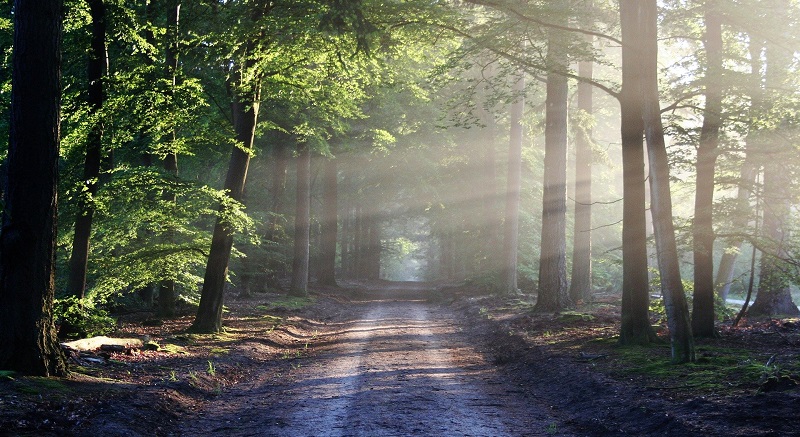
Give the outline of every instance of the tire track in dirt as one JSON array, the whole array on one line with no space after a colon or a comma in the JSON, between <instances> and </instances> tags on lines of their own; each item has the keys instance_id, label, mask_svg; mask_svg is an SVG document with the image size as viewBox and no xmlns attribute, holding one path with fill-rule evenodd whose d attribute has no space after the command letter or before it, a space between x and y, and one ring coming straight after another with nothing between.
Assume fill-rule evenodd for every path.
<instances>
[{"instance_id":1,"label":"tire track in dirt","mask_svg":"<svg viewBox=\"0 0 800 437\"><path fill-rule=\"evenodd\" d=\"M302 365L278 380L265 378L249 388L237 388L225 393L209 405L191 429L184 428L184 435L220 434L239 436L399 436L422 435L487 436L572 435L567 430L558 428L560 421L523 391L505 381L472 345L460 330L452 312L421 300L384 298L355 303L363 308L360 319L337 326L334 331L324 334L336 340L314 357L296 361Z\"/></svg>"}]
</instances>

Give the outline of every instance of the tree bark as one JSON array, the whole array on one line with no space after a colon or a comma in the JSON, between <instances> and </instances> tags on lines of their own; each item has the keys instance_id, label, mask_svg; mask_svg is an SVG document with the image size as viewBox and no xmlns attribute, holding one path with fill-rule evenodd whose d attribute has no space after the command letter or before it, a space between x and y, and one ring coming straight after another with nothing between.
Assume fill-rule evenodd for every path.
<instances>
[{"instance_id":1,"label":"tree bark","mask_svg":"<svg viewBox=\"0 0 800 437\"><path fill-rule=\"evenodd\" d=\"M318 279L319 285L337 286L336 279L336 257L338 226L338 162L336 158L329 158L325 160L324 166L323 207L321 252L320 259L320 269Z\"/></svg>"},{"instance_id":2,"label":"tree bark","mask_svg":"<svg viewBox=\"0 0 800 437\"><path fill-rule=\"evenodd\" d=\"M296 211L294 225L294 245L290 294L298 296L305 296L308 292L309 264L310 229L310 194L311 172L311 151L308 145L301 145L296 161Z\"/></svg>"},{"instance_id":3,"label":"tree bark","mask_svg":"<svg viewBox=\"0 0 800 437\"><path fill-rule=\"evenodd\" d=\"M650 169L649 179L650 183L651 207L662 293L665 305L670 336L673 362L680 363L695 361L694 344L691 329L688 306L681 278L673 223L668 161L660 112L658 85L657 44L657 0L642 1L642 32L643 56L640 60L643 80L642 96L644 123Z\"/></svg>"},{"instance_id":4,"label":"tree bark","mask_svg":"<svg viewBox=\"0 0 800 437\"><path fill-rule=\"evenodd\" d=\"M171 79L172 85L171 94L178 84L178 30L181 4L178 0L169 3L167 14L167 47L165 53L165 58L168 75ZM161 317L171 317L175 315L175 305L177 297L175 279L167 279L160 282L159 286L157 314ZM175 151L169 151L163 161L164 169L177 178L178 172L178 166L177 155ZM172 203L178 202L175 194L170 192L164 192L164 198ZM177 131L172 129L172 141L177 140ZM168 234L167 238L171 241L174 237Z\"/></svg>"},{"instance_id":5,"label":"tree bark","mask_svg":"<svg viewBox=\"0 0 800 437\"><path fill-rule=\"evenodd\" d=\"M641 2L637 0L621 0L620 5L621 26L623 43L622 50L622 87L620 95L621 131L623 170L623 222L622 241L623 263L623 282L621 316L620 343L625 345L636 344L647 344L657 339L649 321L649 285L647 265L647 248L645 194L645 176L644 165L642 104L639 94L642 79L638 72L638 67L641 57L640 36Z\"/></svg>"},{"instance_id":6,"label":"tree bark","mask_svg":"<svg viewBox=\"0 0 800 437\"><path fill-rule=\"evenodd\" d=\"M566 274L566 198L568 80L562 73L566 69L563 58L563 50L556 42L559 35L551 31L548 40L547 62L548 70L546 87L545 144L542 219L538 293L535 310L541 312L558 312L572 305L569 298Z\"/></svg>"},{"instance_id":7,"label":"tree bark","mask_svg":"<svg viewBox=\"0 0 800 437\"><path fill-rule=\"evenodd\" d=\"M753 316L795 316L800 315L800 311L792 300L791 291L791 280L786 270L786 264L782 259L789 256L785 248L787 236L784 227L785 219L790 208L784 190L790 185L786 176L788 172L783 166L783 160L775 158L774 153L771 159L764 164L763 219L763 235L769 242L770 249L761 255L758 290L755 300L746 314Z\"/></svg>"},{"instance_id":8,"label":"tree bark","mask_svg":"<svg viewBox=\"0 0 800 437\"><path fill-rule=\"evenodd\" d=\"M190 330L194 332L205 333L212 333L219 332L222 327L222 315L224 286L226 281L228 265L233 243L232 231L227 228L221 219L217 219L212 238L212 244L207 263L198 311ZM257 89L251 96L236 96L232 104L233 121L237 141L244 146L244 151L239 147L233 146L224 188L233 200L240 201L243 195L254 137L259 105L259 94Z\"/></svg>"},{"instance_id":9,"label":"tree bark","mask_svg":"<svg viewBox=\"0 0 800 437\"><path fill-rule=\"evenodd\" d=\"M14 5L14 24L9 148L7 162L8 176L0 237L0 352L0 368L40 376L65 375L66 365L56 337L52 309L54 289L58 172L61 82L62 2L58 0L15 0Z\"/></svg>"},{"instance_id":10,"label":"tree bark","mask_svg":"<svg viewBox=\"0 0 800 437\"><path fill-rule=\"evenodd\" d=\"M504 226L503 234L504 238L503 243L502 287L504 292L508 294L518 294L517 273L517 265L519 238L519 217L521 182L523 130L522 121L525 103L524 97L525 85L524 75L521 74L513 88L516 100L512 104L510 110L510 134Z\"/></svg>"},{"instance_id":11,"label":"tree bark","mask_svg":"<svg viewBox=\"0 0 800 437\"><path fill-rule=\"evenodd\" d=\"M748 132L745 142L745 158L740 171L735 210L732 221L732 229L746 229L752 217L751 197L760 166L754 157L756 137L758 136L756 129L752 129ZM728 241L719 263L715 284L717 295L723 302L727 299L733 279L735 263L742 245L742 239L738 238ZM749 46L751 69L750 98L751 102L750 111L754 114L764 109L764 99L762 85L762 64L761 56L764 43L755 41L751 35Z\"/></svg>"},{"instance_id":12,"label":"tree bark","mask_svg":"<svg viewBox=\"0 0 800 437\"><path fill-rule=\"evenodd\" d=\"M721 123L722 101L722 93L721 84L723 63L722 23L720 13L715 2L706 3L704 45L706 53L705 96L704 118L701 130L696 163L696 188L693 229L694 293L692 312L692 332L697 337L712 337L716 334L714 328L715 314L714 306L713 247L715 236L713 226L713 205L715 186L715 168Z\"/></svg>"},{"instance_id":13,"label":"tree bark","mask_svg":"<svg viewBox=\"0 0 800 437\"><path fill-rule=\"evenodd\" d=\"M370 215L367 220L367 232L368 238L366 260L365 258L366 279L372 280L376 280L380 279L381 256L382 249L380 235L380 221L376 210L372 209Z\"/></svg>"},{"instance_id":14,"label":"tree bark","mask_svg":"<svg viewBox=\"0 0 800 437\"><path fill-rule=\"evenodd\" d=\"M800 311L791 299L791 280L786 270L786 264L781 260L789 257L786 247L789 234L787 222L792 212L788 192L791 186L791 169L784 164L789 161L794 153L793 146L777 129L788 127L786 121L782 121L766 132L766 141L761 145L766 156L763 166L763 235L769 242L769 250L764 251L761 258L758 291L752 306L748 311L748 315L757 316L800 315ZM774 93L782 92L794 54L791 50L773 42L766 42L766 71L765 88Z\"/></svg>"},{"instance_id":15,"label":"tree bark","mask_svg":"<svg viewBox=\"0 0 800 437\"><path fill-rule=\"evenodd\" d=\"M575 168L575 198L572 266L569 296L574 303L587 302L591 299L592 289L592 246L591 242L592 194L592 163L593 159L592 146L592 129L590 125L578 127L575 136L576 159ZM582 114L582 118L592 116L593 110L592 85L581 81L578 85L577 109ZM579 62L579 76L590 80L593 76L593 63L589 61Z\"/></svg>"},{"instance_id":16,"label":"tree bark","mask_svg":"<svg viewBox=\"0 0 800 437\"><path fill-rule=\"evenodd\" d=\"M92 202L97 193L102 159L103 122L98 118L93 120L87 139L82 182L85 190L80 193L78 200L78 210L75 224L67 287L67 295L83 298L86 285L92 223L95 208ZM90 117L98 117L104 102L103 80L106 60L105 38L106 24L104 0L88 0L92 22L91 40L87 63L88 81L88 100Z\"/></svg>"}]
</instances>

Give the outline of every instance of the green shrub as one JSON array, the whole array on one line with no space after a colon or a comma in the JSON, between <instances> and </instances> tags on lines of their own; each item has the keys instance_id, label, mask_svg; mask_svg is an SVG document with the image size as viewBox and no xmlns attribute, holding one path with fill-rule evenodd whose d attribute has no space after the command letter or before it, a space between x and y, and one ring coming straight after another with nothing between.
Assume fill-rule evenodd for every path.
<instances>
[{"instance_id":1,"label":"green shrub","mask_svg":"<svg viewBox=\"0 0 800 437\"><path fill-rule=\"evenodd\" d=\"M96 307L89 299L79 299L73 296L61 299L56 299L54 303L54 316L58 329L58 334L60 338L71 339L75 339L108 334L116 329L116 320L110 316L104 309Z\"/></svg>"}]
</instances>

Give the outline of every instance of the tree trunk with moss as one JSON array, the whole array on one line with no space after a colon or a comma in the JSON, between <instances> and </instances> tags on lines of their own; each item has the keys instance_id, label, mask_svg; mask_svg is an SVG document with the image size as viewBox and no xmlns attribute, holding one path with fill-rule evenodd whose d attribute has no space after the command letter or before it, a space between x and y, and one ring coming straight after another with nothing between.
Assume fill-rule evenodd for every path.
<instances>
[{"instance_id":1,"label":"tree trunk with moss","mask_svg":"<svg viewBox=\"0 0 800 437\"><path fill-rule=\"evenodd\" d=\"M57 201L61 83L62 2L58 0L16 0L14 4L14 24L9 147L7 161L7 182L0 237L0 352L0 369L17 371L26 374L45 376L66 374L66 365L56 335L53 319Z\"/></svg>"}]
</instances>

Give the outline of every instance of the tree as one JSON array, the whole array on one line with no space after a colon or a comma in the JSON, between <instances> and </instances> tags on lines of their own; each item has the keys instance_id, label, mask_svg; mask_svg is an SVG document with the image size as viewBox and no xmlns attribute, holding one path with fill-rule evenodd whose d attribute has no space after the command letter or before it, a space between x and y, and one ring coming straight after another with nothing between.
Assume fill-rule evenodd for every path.
<instances>
[{"instance_id":1,"label":"tree","mask_svg":"<svg viewBox=\"0 0 800 437\"><path fill-rule=\"evenodd\" d=\"M297 296L305 296L308 292L310 239L310 211L311 189L311 151L309 145L301 145L296 158L296 204L294 234L294 253L291 276L290 293Z\"/></svg>"},{"instance_id":2,"label":"tree","mask_svg":"<svg viewBox=\"0 0 800 437\"><path fill-rule=\"evenodd\" d=\"M637 68L642 56L640 21L642 2L635 0L621 0L620 5L620 14L622 41L622 87L620 93L621 135L623 168L623 229L622 234L623 276L620 339L621 344L647 344L657 339L649 321L649 284L647 266L647 244L645 208L645 179L643 142L644 122L642 118L642 102L640 96L643 78Z\"/></svg>"},{"instance_id":3,"label":"tree","mask_svg":"<svg viewBox=\"0 0 800 437\"><path fill-rule=\"evenodd\" d=\"M244 82L244 71L253 66L250 59L246 64L237 66L236 81L232 84L235 94L232 104L233 122L237 141L244 147L233 147L224 186L230 198L235 201L240 201L243 195L253 144L260 100L260 85ZM223 293L227 275L228 264L233 244L232 232L220 217L215 225L197 315L191 327L191 331L211 333L220 331L222 324Z\"/></svg>"},{"instance_id":4,"label":"tree","mask_svg":"<svg viewBox=\"0 0 800 437\"><path fill-rule=\"evenodd\" d=\"M323 197L322 228L321 252L320 259L321 264L318 279L319 285L337 286L335 274L338 222L338 196L337 192L338 184L338 165L335 157L325 158L323 173Z\"/></svg>"},{"instance_id":5,"label":"tree","mask_svg":"<svg viewBox=\"0 0 800 437\"><path fill-rule=\"evenodd\" d=\"M106 68L106 18L104 0L88 0L92 22L91 41L87 64L88 78L88 101L90 108L89 116L94 118L86 143L86 149L82 182L85 186L80 195L73 239L67 290L68 295L84 298L86 282L92 224L95 208L92 202L97 193L101 168L103 140L103 125L100 112L105 99L103 87L104 76Z\"/></svg>"},{"instance_id":6,"label":"tree","mask_svg":"<svg viewBox=\"0 0 800 437\"><path fill-rule=\"evenodd\" d=\"M789 232L788 221L791 209L787 189L791 184L791 171L789 165L789 154L794 152L777 128L786 126L786 121L779 121L766 132L766 141L762 146L768 157L763 164L763 235L766 239L768 247L761 258L758 291L752 307L748 310L748 314L754 316L799 315L800 311L792 300L790 287L791 281L785 269L784 259L788 258ZM766 69L765 88L776 97L786 80L787 72L792 62L794 52L773 41L768 41L765 49Z\"/></svg>"},{"instance_id":7,"label":"tree","mask_svg":"<svg viewBox=\"0 0 800 437\"><path fill-rule=\"evenodd\" d=\"M721 13L716 2L710 1L705 4L705 37L703 41L706 53L705 92L705 106L703 112L703 121L697 153L696 168L696 182L693 229L694 287L694 294L692 310L692 332L697 337L711 337L715 334L714 327L715 316L714 305L713 247L715 236L713 226L713 203L715 187L715 165L722 118L722 99L721 80L723 64L723 53Z\"/></svg>"},{"instance_id":8,"label":"tree","mask_svg":"<svg viewBox=\"0 0 800 437\"><path fill-rule=\"evenodd\" d=\"M746 229L752 216L751 198L759 169L759 165L754 157L756 153L758 132L756 118L758 113L764 109L765 101L762 86L762 71L763 63L761 57L764 42L758 42L752 35L748 44L748 49L750 56L750 72L748 76L748 95L750 102L748 110L750 114L748 123L751 127L746 134L744 150L744 160L741 165L737 186L737 192L732 220L732 229L737 230ZM716 293L723 302L727 299L734 276L734 266L739 254L742 244L742 237L731 238L727 243L720 260L715 281Z\"/></svg>"},{"instance_id":9,"label":"tree","mask_svg":"<svg viewBox=\"0 0 800 437\"><path fill-rule=\"evenodd\" d=\"M577 99L577 108L581 121L575 131L575 150L576 160L575 164L574 223L572 265L569 295L572 301L576 303L580 301L586 302L591 298L592 286L592 246L591 242L592 200L592 128L590 119L593 109L593 87L588 82L578 82ZM578 73L581 78L593 79L593 61L581 61L578 65ZM593 37L588 37L589 41L593 41Z\"/></svg>"},{"instance_id":10,"label":"tree","mask_svg":"<svg viewBox=\"0 0 800 437\"><path fill-rule=\"evenodd\" d=\"M657 0L639 1L640 24L638 40L642 46L640 62L640 71L642 78L640 94L642 100L644 124L650 170L649 176L651 200L651 208L662 294L665 306L672 350L672 361L680 363L695 361L694 345L689 317L689 312L679 268L673 221L668 162L660 109L658 83Z\"/></svg>"},{"instance_id":11,"label":"tree","mask_svg":"<svg viewBox=\"0 0 800 437\"><path fill-rule=\"evenodd\" d=\"M179 67L178 58L178 31L181 3L176 0L168 2L167 21L167 45L165 53L167 73L171 81L171 94L173 94L178 81L178 71ZM159 283L158 304L158 314L163 317L170 317L175 314L176 288L176 281L172 278L163 280ZM178 176L178 161L177 152L173 149L164 154L163 165L165 170L176 177ZM177 199L174 193L167 191L164 194L165 200L176 203ZM177 138L175 127L171 133L173 144ZM172 239L169 234L168 239Z\"/></svg>"},{"instance_id":12,"label":"tree","mask_svg":"<svg viewBox=\"0 0 800 437\"><path fill-rule=\"evenodd\" d=\"M522 150L523 136L524 132L522 122L525 102L524 98L525 82L524 75L520 74L514 87L515 99L511 106L509 119L510 129L507 182L505 212L504 219L503 262L501 271L503 276L503 289L505 293L514 294L518 293L517 276L517 266L519 239L519 211L521 186Z\"/></svg>"},{"instance_id":13,"label":"tree","mask_svg":"<svg viewBox=\"0 0 800 437\"><path fill-rule=\"evenodd\" d=\"M565 47L557 41L561 35L551 29L548 33L547 60L546 108L545 113L545 144L541 243L540 248L539 279L536 310L542 312L556 312L564 309L572 304L569 297L566 273L566 197L568 80L564 73L566 69Z\"/></svg>"},{"instance_id":14,"label":"tree","mask_svg":"<svg viewBox=\"0 0 800 437\"><path fill-rule=\"evenodd\" d=\"M11 118L8 163L8 178L0 239L0 358L0 368L42 376L63 375L67 370L55 333L52 310L54 291L57 192L61 90L60 75L62 31L62 2L57 0L19 0L14 2L14 46L12 64Z\"/></svg>"}]
</instances>

